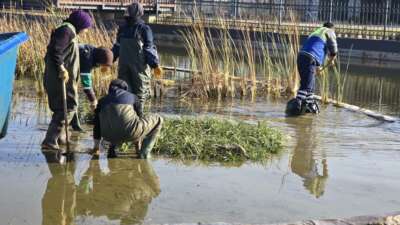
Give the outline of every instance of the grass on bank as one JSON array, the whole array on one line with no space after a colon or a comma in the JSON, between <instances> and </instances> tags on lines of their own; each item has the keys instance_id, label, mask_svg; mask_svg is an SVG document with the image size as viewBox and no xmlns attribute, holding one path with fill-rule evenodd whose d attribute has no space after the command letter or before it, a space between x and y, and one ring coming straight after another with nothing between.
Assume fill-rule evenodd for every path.
<instances>
[{"instance_id":1,"label":"grass on bank","mask_svg":"<svg viewBox=\"0 0 400 225\"><path fill-rule=\"evenodd\" d=\"M249 160L262 162L268 159L272 154L276 154L283 148L284 136L281 132L276 129L270 127L267 123L263 121L253 125L248 123L216 118L203 118L199 119L186 117L181 118L167 119L163 125L162 131L156 145L153 150L153 154L185 160L189 159L194 160L223 162L233 162Z\"/></svg>"}]
</instances>

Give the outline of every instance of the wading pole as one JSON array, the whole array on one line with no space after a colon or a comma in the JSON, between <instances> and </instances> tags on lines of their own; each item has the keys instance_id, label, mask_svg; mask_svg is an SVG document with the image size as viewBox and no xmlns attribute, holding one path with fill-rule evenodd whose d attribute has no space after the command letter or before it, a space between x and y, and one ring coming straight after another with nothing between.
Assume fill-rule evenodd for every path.
<instances>
[{"instance_id":1,"label":"wading pole","mask_svg":"<svg viewBox=\"0 0 400 225\"><path fill-rule=\"evenodd\" d=\"M67 152L65 153L69 154L70 152L69 138L68 127L68 115L67 106L66 89L66 85L65 81L62 80L62 95L63 101L64 117L64 121L65 121L64 125L66 137L66 148Z\"/></svg>"}]
</instances>

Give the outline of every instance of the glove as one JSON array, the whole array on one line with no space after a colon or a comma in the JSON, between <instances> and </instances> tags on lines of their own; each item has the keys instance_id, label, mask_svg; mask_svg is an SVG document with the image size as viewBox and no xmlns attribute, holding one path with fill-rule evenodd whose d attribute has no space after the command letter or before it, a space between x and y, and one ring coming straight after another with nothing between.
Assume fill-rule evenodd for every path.
<instances>
[{"instance_id":1,"label":"glove","mask_svg":"<svg viewBox=\"0 0 400 225\"><path fill-rule=\"evenodd\" d=\"M65 82L66 83L69 79L69 74L65 67L63 66L65 65L61 65L60 68L59 78Z\"/></svg>"},{"instance_id":2,"label":"glove","mask_svg":"<svg viewBox=\"0 0 400 225\"><path fill-rule=\"evenodd\" d=\"M100 144L100 140L98 139L94 139L94 144L93 148L91 152L93 154L97 154L99 151Z\"/></svg>"},{"instance_id":3,"label":"glove","mask_svg":"<svg viewBox=\"0 0 400 225\"><path fill-rule=\"evenodd\" d=\"M101 66L100 70L102 74L107 73L109 69L109 67L107 66Z\"/></svg>"},{"instance_id":4,"label":"glove","mask_svg":"<svg viewBox=\"0 0 400 225\"><path fill-rule=\"evenodd\" d=\"M317 67L316 70L317 77L318 76L322 75L322 73L324 69L324 67Z\"/></svg>"},{"instance_id":5,"label":"glove","mask_svg":"<svg viewBox=\"0 0 400 225\"><path fill-rule=\"evenodd\" d=\"M330 57L328 60L327 65L332 66L336 65L335 64L335 62L336 56L332 56L334 57Z\"/></svg>"},{"instance_id":6,"label":"glove","mask_svg":"<svg viewBox=\"0 0 400 225\"><path fill-rule=\"evenodd\" d=\"M163 71L161 67L157 66L156 69L155 67L153 72L156 79L161 79L163 75Z\"/></svg>"},{"instance_id":7,"label":"glove","mask_svg":"<svg viewBox=\"0 0 400 225\"><path fill-rule=\"evenodd\" d=\"M97 106L97 102L98 103L96 99L94 101L90 102L90 107L92 111L96 111L95 110Z\"/></svg>"}]
</instances>

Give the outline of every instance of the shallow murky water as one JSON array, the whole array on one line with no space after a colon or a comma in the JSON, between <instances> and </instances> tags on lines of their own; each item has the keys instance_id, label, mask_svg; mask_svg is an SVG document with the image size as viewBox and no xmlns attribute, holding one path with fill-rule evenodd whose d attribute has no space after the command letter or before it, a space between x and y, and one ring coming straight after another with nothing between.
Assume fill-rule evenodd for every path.
<instances>
[{"instance_id":1,"label":"shallow murky water","mask_svg":"<svg viewBox=\"0 0 400 225\"><path fill-rule=\"evenodd\" d=\"M331 218L392 212L400 210L400 154L400 123L382 123L368 117L330 106L323 107L321 115L287 119L283 114L284 102L269 99L261 99L256 103L239 101L223 104L201 104L195 102L191 105L171 100L152 104L151 110L168 116L177 114L222 116L250 121L267 120L273 125L283 130L288 136L288 146L282 154L273 158L267 165L244 164L225 167L217 165L206 165L194 162L176 162L166 159L155 159L149 162L127 158L108 160L103 156L93 159L88 154L75 154L74 161L66 166L59 165L52 152L41 152L39 145L44 135L48 118L43 108L31 98L21 96L15 104L8 136L0 141L0 217L3 224L40 224L45 225L68 224L132 224L140 222L151 223L214 222L222 221L227 222L260 223L285 222L316 218ZM89 132L74 136L76 150L85 151L92 146Z\"/></svg>"}]
</instances>

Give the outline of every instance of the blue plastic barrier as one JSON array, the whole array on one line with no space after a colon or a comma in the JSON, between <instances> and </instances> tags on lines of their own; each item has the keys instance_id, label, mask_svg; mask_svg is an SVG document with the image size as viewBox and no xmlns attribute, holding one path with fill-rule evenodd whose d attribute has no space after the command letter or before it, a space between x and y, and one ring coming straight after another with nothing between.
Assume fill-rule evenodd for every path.
<instances>
[{"instance_id":1,"label":"blue plastic barrier","mask_svg":"<svg viewBox=\"0 0 400 225\"><path fill-rule=\"evenodd\" d=\"M0 35L0 139L6 135L8 124L9 117L11 109L12 97L13 85L15 76L15 72L18 50L19 46L28 39L28 35L25 33L4 33Z\"/></svg>"}]
</instances>

